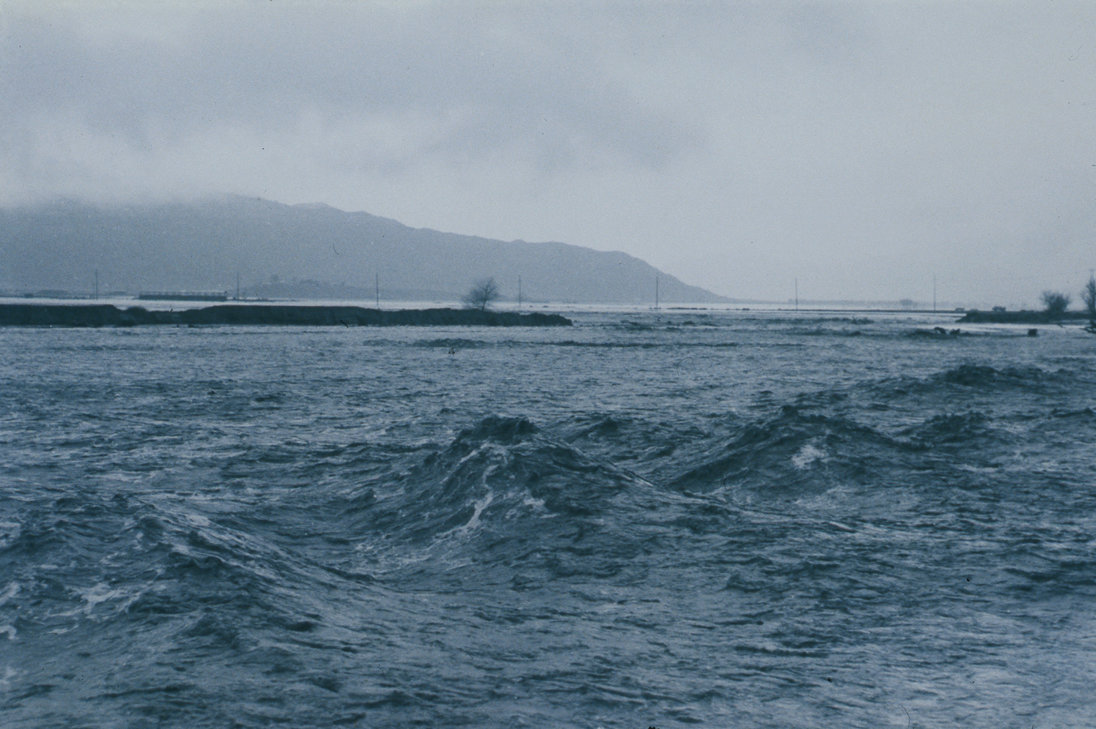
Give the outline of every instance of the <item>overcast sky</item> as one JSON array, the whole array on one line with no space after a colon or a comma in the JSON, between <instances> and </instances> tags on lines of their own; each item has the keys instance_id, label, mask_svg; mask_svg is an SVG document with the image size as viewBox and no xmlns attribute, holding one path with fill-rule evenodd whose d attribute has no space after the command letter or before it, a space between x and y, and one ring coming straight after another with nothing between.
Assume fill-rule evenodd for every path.
<instances>
[{"instance_id":1,"label":"overcast sky","mask_svg":"<svg viewBox=\"0 0 1096 729\"><path fill-rule=\"evenodd\" d=\"M1096 262L1096 2L721 2L513 0L509 2L205 2L0 0L0 203L9 205L61 196L113 201L231 192L291 203L322 201L345 210L362 210L420 227L505 239L554 240L634 254L686 281L728 296L787 299L797 281L801 298L931 299L934 274L940 301L1036 305L1044 288L1077 294Z\"/></svg>"}]
</instances>

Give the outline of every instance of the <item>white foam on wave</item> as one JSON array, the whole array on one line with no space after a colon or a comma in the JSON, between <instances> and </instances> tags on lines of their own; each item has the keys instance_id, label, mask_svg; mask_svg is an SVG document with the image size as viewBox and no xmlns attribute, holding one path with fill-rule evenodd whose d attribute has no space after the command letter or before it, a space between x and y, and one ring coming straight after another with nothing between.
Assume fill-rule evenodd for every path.
<instances>
[{"instance_id":1,"label":"white foam on wave","mask_svg":"<svg viewBox=\"0 0 1096 729\"><path fill-rule=\"evenodd\" d=\"M804 470L810 467L815 463L825 459L827 455L823 450L810 443L803 445L791 460L794 467L799 470Z\"/></svg>"},{"instance_id":2,"label":"white foam on wave","mask_svg":"<svg viewBox=\"0 0 1096 729\"><path fill-rule=\"evenodd\" d=\"M6 586L0 594L0 606L4 605L20 591L20 587L18 583L13 581ZM11 624L0 625L0 636L6 636L7 640L15 640L17 633L16 628ZM2 684L3 680L0 680L0 684Z\"/></svg>"},{"instance_id":3,"label":"white foam on wave","mask_svg":"<svg viewBox=\"0 0 1096 729\"><path fill-rule=\"evenodd\" d=\"M545 499L535 497L530 494L526 493L522 501L522 505L536 511L540 512L547 511Z\"/></svg>"},{"instance_id":4,"label":"white foam on wave","mask_svg":"<svg viewBox=\"0 0 1096 729\"><path fill-rule=\"evenodd\" d=\"M440 536L444 537L456 534L462 535L472 531L480 526L480 518L485 509L493 502L495 495L488 482L489 476L496 470L496 466L492 465L486 468L481 475L481 483L485 490L484 495L473 502L473 513L465 524L447 531Z\"/></svg>"},{"instance_id":5,"label":"white foam on wave","mask_svg":"<svg viewBox=\"0 0 1096 729\"><path fill-rule=\"evenodd\" d=\"M5 548L14 542L21 535L21 526L18 522L0 521L0 548Z\"/></svg>"},{"instance_id":6,"label":"white foam on wave","mask_svg":"<svg viewBox=\"0 0 1096 729\"><path fill-rule=\"evenodd\" d=\"M484 497L474 502L473 507L474 511L468 522L462 529L466 531L474 529L480 525L480 517L484 510L491 504L494 499L494 493L489 490Z\"/></svg>"},{"instance_id":7,"label":"white foam on wave","mask_svg":"<svg viewBox=\"0 0 1096 729\"><path fill-rule=\"evenodd\" d=\"M81 592L81 595L84 599L86 603L85 611L89 611L99 604L114 599L127 596L125 590L114 589L104 583L98 583L87 590Z\"/></svg>"},{"instance_id":8,"label":"white foam on wave","mask_svg":"<svg viewBox=\"0 0 1096 729\"><path fill-rule=\"evenodd\" d=\"M9 666L5 666L3 669L3 675L0 675L0 692L7 692L11 687L12 680L19 675L19 671Z\"/></svg>"}]
</instances>

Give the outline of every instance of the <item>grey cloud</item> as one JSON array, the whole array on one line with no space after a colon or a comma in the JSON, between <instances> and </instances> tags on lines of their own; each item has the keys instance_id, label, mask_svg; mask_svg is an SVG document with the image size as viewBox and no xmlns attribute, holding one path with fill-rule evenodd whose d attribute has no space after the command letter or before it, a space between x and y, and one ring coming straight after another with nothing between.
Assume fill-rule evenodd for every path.
<instances>
[{"instance_id":1,"label":"grey cloud","mask_svg":"<svg viewBox=\"0 0 1096 729\"><path fill-rule=\"evenodd\" d=\"M632 164L654 164L692 142L688 126L662 115L603 78L595 58L581 47L555 48L489 25L464 24L466 12L432 6L410 11L388 6L339 4L315 12L312 5L293 5L275 12L250 4L218 12L187 13L163 20L182 24L176 38L93 38L57 20L48 24L37 18L14 18L7 27L6 124L18 126L43 117L79 119L94 133L120 135L136 146L174 142L210 124L240 125L258 131L292 128L308 110L333 119L362 118L397 119L428 114L451 127L449 136L431 139L407 154L459 154L471 144L482 154L520 144L532 144L535 155L561 162L598 151Z\"/></svg>"}]
</instances>

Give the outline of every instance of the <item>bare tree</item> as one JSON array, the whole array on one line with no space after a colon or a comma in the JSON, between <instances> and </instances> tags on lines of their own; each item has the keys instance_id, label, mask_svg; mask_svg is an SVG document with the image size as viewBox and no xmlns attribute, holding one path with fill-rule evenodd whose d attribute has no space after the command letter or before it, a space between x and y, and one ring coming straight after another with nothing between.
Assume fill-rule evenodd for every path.
<instances>
[{"instance_id":1,"label":"bare tree","mask_svg":"<svg viewBox=\"0 0 1096 729\"><path fill-rule=\"evenodd\" d=\"M1081 293L1081 298L1085 305L1089 320L1089 327L1096 330L1096 276L1090 274L1090 278Z\"/></svg>"},{"instance_id":2,"label":"bare tree","mask_svg":"<svg viewBox=\"0 0 1096 729\"><path fill-rule=\"evenodd\" d=\"M496 300L501 296L500 290L498 285L493 277L478 281L468 292L463 299L465 306L469 308L484 311Z\"/></svg>"},{"instance_id":3,"label":"bare tree","mask_svg":"<svg viewBox=\"0 0 1096 729\"><path fill-rule=\"evenodd\" d=\"M1041 297L1045 307L1045 312L1050 319L1061 318L1070 304L1070 296L1064 293L1051 291L1048 290L1043 292Z\"/></svg>"}]
</instances>

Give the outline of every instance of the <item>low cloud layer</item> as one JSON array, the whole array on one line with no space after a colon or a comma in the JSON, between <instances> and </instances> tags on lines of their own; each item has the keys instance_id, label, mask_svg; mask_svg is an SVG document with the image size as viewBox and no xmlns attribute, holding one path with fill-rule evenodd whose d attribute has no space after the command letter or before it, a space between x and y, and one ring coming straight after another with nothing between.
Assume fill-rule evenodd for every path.
<instances>
[{"instance_id":1,"label":"low cloud layer","mask_svg":"<svg viewBox=\"0 0 1096 729\"><path fill-rule=\"evenodd\" d=\"M415 225L508 239L555 240L633 253L688 281L730 296L787 298L796 280L804 298L929 298L934 274L942 301L1035 303L1042 288L1078 289L1096 262L1096 148L1091 120L1096 102L1096 7L1089 3L774 3L229 3L192 4L16 2L0 5L0 200L9 206L63 195L108 202L232 192L292 202L322 201L348 210L364 210Z\"/></svg>"}]
</instances>

